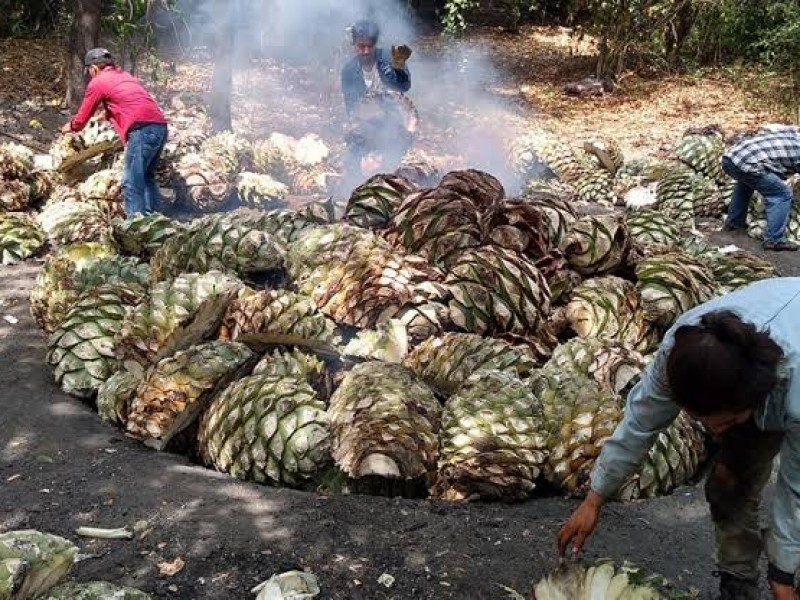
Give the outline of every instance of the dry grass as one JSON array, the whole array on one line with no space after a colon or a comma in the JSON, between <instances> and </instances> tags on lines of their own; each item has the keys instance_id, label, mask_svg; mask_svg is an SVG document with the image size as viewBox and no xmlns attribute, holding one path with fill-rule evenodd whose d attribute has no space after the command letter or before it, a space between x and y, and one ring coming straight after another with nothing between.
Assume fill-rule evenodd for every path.
<instances>
[{"instance_id":1,"label":"dry grass","mask_svg":"<svg viewBox=\"0 0 800 600\"><path fill-rule=\"evenodd\" d=\"M718 70L692 75L645 78L627 73L618 89L604 97L577 99L562 94L563 84L592 74L594 40L578 38L565 28L527 27L516 37L488 31L474 33L467 42L471 49L489 57L496 68L496 80L486 82L484 93L497 99L496 105L482 101L479 108L457 88L459 81L451 81L446 103L416 87L411 94L419 104L423 126L420 144L429 151L452 152L452 140L469 147L461 130L475 130L477 137L501 142L502 138L532 130L545 130L570 140L598 133L616 139L629 154L657 154L668 148L686 127L718 124L728 133L780 118L779 112L769 109L769 95L746 90L780 90L778 77ZM274 129L296 134L311 130L335 141L343 117L336 70L329 71L323 79L308 67L279 65L272 61L261 61L240 67L235 77L234 102L235 125L248 134L262 135ZM0 92L5 99L19 100L37 96L50 99L62 95L62 48L56 40L0 40ZM184 62L160 91L207 92L210 86L212 66L206 62ZM453 55L454 45L438 37L426 37L414 43L421 57ZM452 126L453 114L460 115L458 128Z\"/></svg>"}]
</instances>

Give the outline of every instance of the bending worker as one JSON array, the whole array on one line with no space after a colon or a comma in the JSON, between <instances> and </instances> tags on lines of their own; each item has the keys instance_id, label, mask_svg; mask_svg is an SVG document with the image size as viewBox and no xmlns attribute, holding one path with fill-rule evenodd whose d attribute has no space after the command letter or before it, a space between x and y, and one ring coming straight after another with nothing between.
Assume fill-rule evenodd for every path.
<instances>
[{"instance_id":1,"label":"bending worker","mask_svg":"<svg viewBox=\"0 0 800 600\"><path fill-rule=\"evenodd\" d=\"M105 106L106 116L126 146L124 164L123 187L126 215L130 215L155 211L159 208L160 194L155 178L155 169L167 139L168 132L166 118L152 95L145 90L140 81L117 66L108 50L101 48L89 50L85 58L86 73L90 78L83 101L76 116L61 129L62 133L77 132L82 130L101 104Z\"/></svg>"},{"instance_id":2,"label":"bending worker","mask_svg":"<svg viewBox=\"0 0 800 600\"><path fill-rule=\"evenodd\" d=\"M759 558L766 544L769 584L775 600L798 600L796 576L800 567L800 278L776 278L757 282L692 309L680 317L666 335L658 353L628 397L623 420L604 445L591 475L590 492L559 533L559 550L563 556L570 545L578 553L598 523L602 507L639 468L660 431L666 430L682 409L706 426L719 443L719 452L705 486L715 533L717 572L722 600L755 600L759 599ZM775 456L781 457L769 527L763 538L758 522L761 492L769 480Z\"/></svg>"}]
</instances>

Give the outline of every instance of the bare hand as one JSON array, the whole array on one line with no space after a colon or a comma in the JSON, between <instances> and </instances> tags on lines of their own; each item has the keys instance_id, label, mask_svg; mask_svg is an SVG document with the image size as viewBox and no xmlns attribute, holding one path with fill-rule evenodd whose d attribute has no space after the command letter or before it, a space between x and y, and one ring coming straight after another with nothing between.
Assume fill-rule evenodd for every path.
<instances>
[{"instance_id":1,"label":"bare hand","mask_svg":"<svg viewBox=\"0 0 800 600\"><path fill-rule=\"evenodd\" d=\"M72 127L71 122L68 122L60 129L61 133L71 133L72 131Z\"/></svg>"},{"instance_id":2,"label":"bare hand","mask_svg":"<svg viewBox=\"0 0 800 600\"><path fill-rule=\"evenodd\" d=\"M798 600L798 592L791 586L777 583L773 581L770 581L770 586L774 600Z\"/></svg>"},{"instance_id":3,"label":"bare hand","mask_svg":"<svg viewBox=\"0 0 800 600\"><path fill-rule=\"evenodd\" d=\"M406 61L410 58L412 51L410 47L406 45L401 45L399 46L392 46L391 52L393 67L400 69L405 69Z\"/></svg>"},{"instance_id":4,"label":"bare hand","mask_svg":"<svg viewBox=\"0 0 800 600\"><path fill-rule=\"evenodd\" d=\"M598 523L603 502L603 498L597 493L592 491L583 502L573 513L570 518L561 529L559 535L559 554L564 556L570 543L575 554L580 553L588 537L592 534Z\"/></svg>"}]
</instances>

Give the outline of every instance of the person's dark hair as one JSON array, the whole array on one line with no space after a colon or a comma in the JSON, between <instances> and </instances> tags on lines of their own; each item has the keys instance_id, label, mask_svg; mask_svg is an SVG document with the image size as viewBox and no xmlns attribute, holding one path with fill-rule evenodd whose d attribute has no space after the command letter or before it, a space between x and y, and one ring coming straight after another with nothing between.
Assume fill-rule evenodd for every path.
<instances>
[{"instance_id":1,"label":"person's dark hair","mask_svg":"<svg viewBox=\"0 0 800 600\"><path fill-rule=\"evenodd\" d=\"M777 365L784 355L781 347L766 333L760 331L753 325L744 321L732 311L715 311L702 316L698 325L688 325L678 328L675 333L674 344L667 359L667 376L674 400L680 406L697 415L704 416L727 412L740 412L759 408L777 382Z\"/></svg>"},{"instance_id":2,"label":"person's dark hair","mask_svg":"<svg viewBox=\"0 0 800 600\"><path fill-rule=\"evenodd\" d=\"M361 20L354 24L352 28L352 39L354 44L359 40L367 40L373 43L377 43L380 33L379 25L371 20Z\"/></svg>"}]
</instances>

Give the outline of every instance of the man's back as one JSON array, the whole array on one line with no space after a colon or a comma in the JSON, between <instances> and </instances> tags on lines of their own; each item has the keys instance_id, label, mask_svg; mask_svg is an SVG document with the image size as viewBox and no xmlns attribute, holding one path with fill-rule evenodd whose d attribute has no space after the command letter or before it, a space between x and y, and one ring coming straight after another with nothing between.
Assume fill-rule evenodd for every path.
<instances>
[{"instance_id":1,"label":"man's back","mask_svg":"<svg viewBox=\"0 0 800 600\"><path fill-rule=\"evenodd\" d=\"M772 173L782 176L793 173L800 172L800 132L795 128L787 127L773 131L763 132L743 140L732 146L725 154L735 166L747 173Z\"/></svg>"},{"instance_id":2,"label":"man's back","mask_svg":"<svg viewBox=\"0 0 800 600\"><path fill-rule=\"evenodd\" d=\"M89 83L83 104L74 121L82 127L95 111L100 103L104 103L108 117L120 137L126 141L131 128L136 124L153 123L166 124L166 118L153 97L143 86L139 80L120 68L108 67Z\"/></svg>"}]
</instances>

